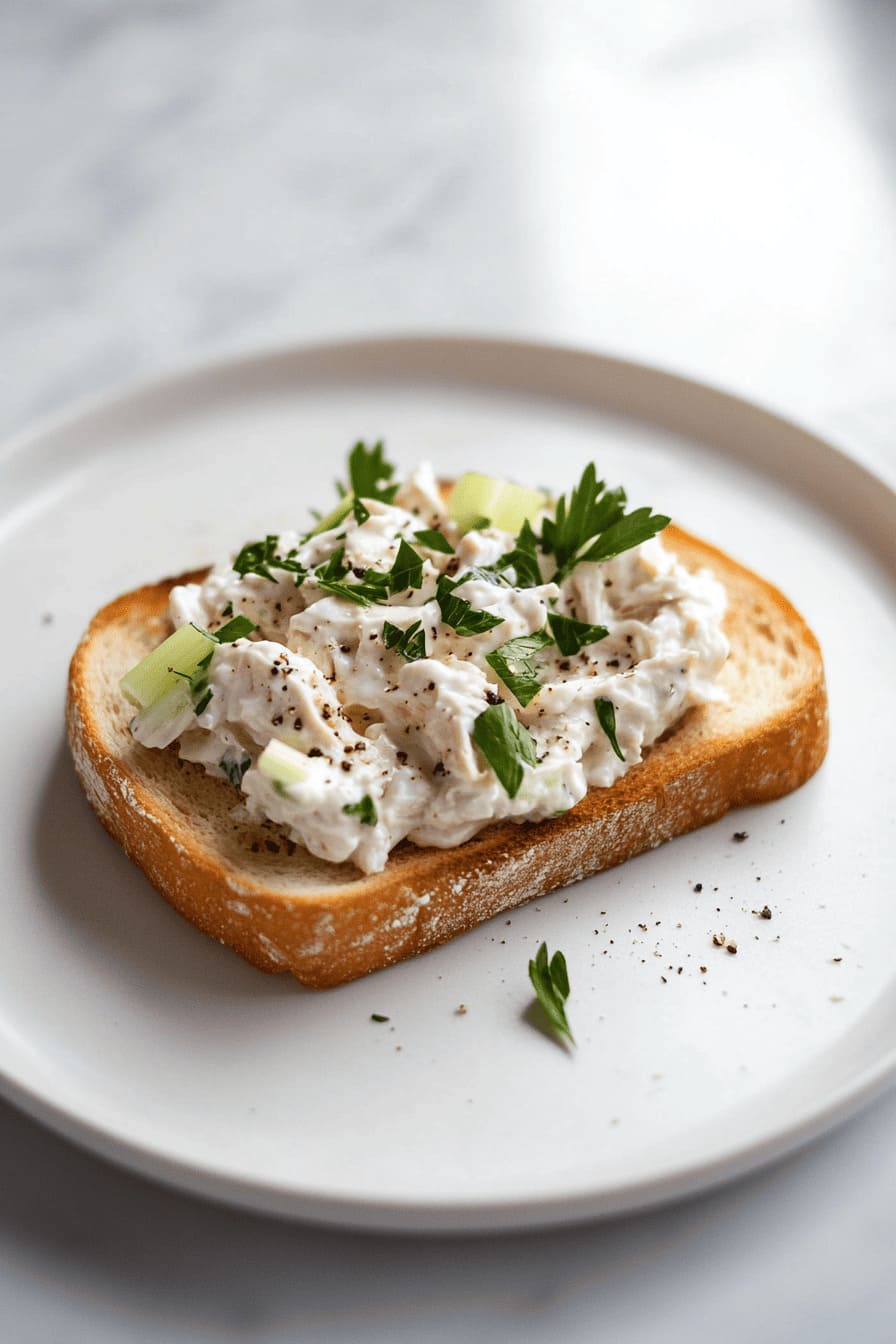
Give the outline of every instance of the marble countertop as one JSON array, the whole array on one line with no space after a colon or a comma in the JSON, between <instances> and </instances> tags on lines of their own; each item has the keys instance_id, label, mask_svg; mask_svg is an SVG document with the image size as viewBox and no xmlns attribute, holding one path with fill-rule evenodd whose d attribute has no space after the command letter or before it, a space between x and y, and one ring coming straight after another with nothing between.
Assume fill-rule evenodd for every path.
<instances>
[{"instance_id":1,"label":"marble countertop","mask_svg":"<svg viewBox=\"0 0 896 1344\"><path fill-rule=\"evenodd\" d=\"M636 0L624 6L491 0L458 4L355 0L217 0L6 0L0 11L0 156L6 201L0 219L0 432L6 434L81 397L199 359L287 342L379 332L444 331L546 338L644 360L715 383L795 418L896 480L896 91L896 9L870 0L751 0L737 8L701 0ZM602 1225L516 1238L408 1240L322 1232L217 1208L142 1181L93 1159L0 1104L0 1290L7 1338L24 1341L436 1341L453 1339L682 1342L717 1330L732 1342L892 1338L896 1096L890 1094L840 1130L766 1173L695 1201Z\"/></svg>"}]
</instances>

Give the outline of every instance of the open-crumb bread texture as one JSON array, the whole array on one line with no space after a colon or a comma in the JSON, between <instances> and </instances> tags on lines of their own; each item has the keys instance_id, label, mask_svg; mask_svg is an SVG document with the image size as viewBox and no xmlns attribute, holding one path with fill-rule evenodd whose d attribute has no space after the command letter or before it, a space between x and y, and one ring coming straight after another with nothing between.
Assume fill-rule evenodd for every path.
<instances>
[{"instance_id":1,"label":"open-crumb bread texture","mask_svg":"<svg viewBox=\"0 0 896 1344\"><path fill-rule=\"evenodd\" d=\"M612 788L592 790L571 812L542 824L499 822L453 850L421 849L405 842L394 851L384 872L366 877L350 865L331 865L292 843L277 826L234 820L234 788L178 757L176 744L161 752L135 743L127 726L134 711L119 691L118 678L170 632L166 615L168 594L173 584L202 578L199 573L150 585L120 597L97 613L72 659L67 704L68 735L78 776L101 822L160 892L187 920L267 972L288 971L312 988L334 986L428 949L507 909L602 870L719 817L733 807L779 798L808 780L824 759L828 739L827 706L821 650L804 620L778 591L722 553L671 526L663 541L690 569L709 567L726 587L729 605L725 625L732 651L719 679L728 702L694 709Z\"/></svg>"}]
</instances>

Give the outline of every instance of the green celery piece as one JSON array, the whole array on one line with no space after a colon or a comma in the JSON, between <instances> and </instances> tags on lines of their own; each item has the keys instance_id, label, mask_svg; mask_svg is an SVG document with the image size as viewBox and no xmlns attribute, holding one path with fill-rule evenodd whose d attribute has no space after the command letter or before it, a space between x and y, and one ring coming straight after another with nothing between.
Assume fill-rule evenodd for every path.
<instances>
[{"instance_id":1,"label":"green celery piece","mask_svg":"<svg viewBox=\"0 0 896 1344\"><path fill-rule=\"evenodd\" d=\"M131 724L133 735L146 747L161 748L168 747L195 719L195 708L191 686L187 680L177 679L172 687L138 712Z\"/></svg>"},{"instance_id":2,"label":"green celery piece","mask_svg":"<svg viewBox=\"0 0 896 1344\"><path fill-rule=\"evenodd\" d=\"M258 760L258 770L274 783L275 788L285 788L302 781L306 776L306 759L303 754L280 740L272 739L265 748Z\"/></svg>"},{"instance_id":3,"label":"green celery piece","mask_svg":"<svg viewBox=\"0 0 896 1344\"><path fill-rule=\"evenodd\" d=\"M213 636L189 623L179 628L121 678L119 685L126 698L140 709L148 707L176 686L195 674L203 660L213 652L217 642Z\"/></svg>"},{"instance_id":4,"label":"green celery piece","mask_svg":"<svg viewBox=\"0 0 896 1344\"><path fill-rule=\"evenodd\" d=\"M488 518L495 527L516 534L526 520L535 516L547 503L546 496L538 490L477 472L469 472L460 477L453 488L448 503L449 515L462 531L469 531L479 519Z\"/></svg>"}]
</instances>

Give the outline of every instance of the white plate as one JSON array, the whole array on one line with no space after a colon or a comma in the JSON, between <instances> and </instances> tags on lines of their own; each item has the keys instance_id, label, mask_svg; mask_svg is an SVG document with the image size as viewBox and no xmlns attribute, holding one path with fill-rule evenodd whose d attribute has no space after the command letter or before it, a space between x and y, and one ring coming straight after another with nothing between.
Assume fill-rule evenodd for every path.
<instances>
[{"instance_id":1,"label":"white plate","mask_svg":"<svg viewBox=\"0 0 896 1344\"><path fill-rule=\"evenodd\" d=\"M560 1222L648 1205L752 1169L816 1135L881 1089L896 1064L893 748L895 496L833 448L758 409L680 378L587 354L505 342L410 338L295 350L193 372L93 407L8 445L0 457L5 693L2 703L4 881L0 890L0 1071L5 1094L67 1135L143 1172L233 1203L329 1222L392 1229L488 1229ZM446 474L474 466L564 488L593 456L606 476L772 577L804 611L824 644L832 708L832 749L822 772L795 796L730 819L484 926L445 948L334 992L308 993L287 978L265 978L179 920L106 837L80 795L63 741L62 708L67 658L92 611L120 590L212 559L252 535L304 521L309 505L326 501L351 440L382 435L402 466L427 456ZM527 1023L527 960L542 939L567 953L573 989L568 1010L579 1045L572 1058ZM714 930L737 939L736 957L711 944ZM771 922L750 913L768 903Z\"/></svg>"}]
</instances>

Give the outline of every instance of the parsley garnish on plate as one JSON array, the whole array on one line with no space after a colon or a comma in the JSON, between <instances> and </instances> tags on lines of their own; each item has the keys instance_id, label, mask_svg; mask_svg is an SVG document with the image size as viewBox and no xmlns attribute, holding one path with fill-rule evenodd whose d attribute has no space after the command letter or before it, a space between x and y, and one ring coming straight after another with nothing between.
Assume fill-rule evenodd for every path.
<instances>
[{"instance_id":1,"label":"parsley garnish on plate","mask_svg":"<svg viewBox=\"0 0 896 1344\"><path fill-rule=\"evenodd\" d=\"M605 698L595 699L595 707L600 725L607 737L614 752L619 759L624 762L625 758L619 746L616 735L616 727L615 708L611 700Z\"/></svg>"},{"instance_id":2,"label":"parsley garnish on plate","mask_svg":"<svg viewBox=\"0 0 896 1344\"><path fill-rule=\"evenodd\" d=\"M485 660L492 668L503 684L512 692L523 707L527 706L542 687L535 670L534 659L537 654L554 642L545 629L529 635L513 638L485 656Z\"/></svg>"},{"instance_id":3,"label":"parsley garnish on plate","mask_svg":"<svg viewBox=\"0 0 896 1344\"><path fill-rule=\"evenodd\" d=\"M503 702L498 705L490 706L476 718L471 737L486 759L510 798L515 798L522 784L525 773L524 766L537 764L536 742L525 727L520 724L509 705Z\"/></svg>"},{"instance_id":4,"label":"parsley garnish on plate","mask_svg":"<svg viewBox=\"0 0 896 1344\"><path fill-rule=\"evenodd\" d=\"M378 817L375 805L369 795L365 795L359 802L352 804L345 804L342 809L343 814L357 816L361 825L376 825Z\"/></svg>"},{"instance_id":5,"label":"parsley garnish on plate","mask_svg":"<svg viewBox=\"0 0 896 1344\"><path fill-rule=\"evenodd\" d=\"M540 946L535 958L529 961L528 972L538 1002L543 1010L553 1032L564 1041L575 1044L566 1015L565 1004L570 992L568 974L564 954L558 949L549 960L547 945L544 941Z\"/></svg>"},{"instance_id":6,"label":"parsley garnish on plate","mask_svg":"<svg viewBox=\"0 0 896 1344\"><path fill-rule=\"evenodd\" d=\"M565 657L575 654L588 645L599 641L608 636L609 630L604 625L592 625L558 613L548 614L548 623L560 653Z\"/></svg>"},{"instance_id":7,"label":"parsley garnish on plate","mask_svg":"<svg viewBox=\"0 0 896 1344\"><path fill-rule=\"evenodd\" d=\"M422 623L419 619L404 631L388 621L384 622L383 629L383 640L387 648L394 650L398 653L407 661L415 661L426 657L425 637L422 627Z\"/></svg>"}]
</instances>

